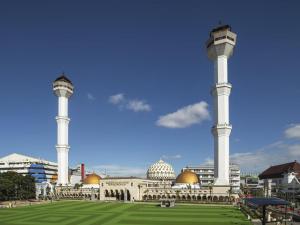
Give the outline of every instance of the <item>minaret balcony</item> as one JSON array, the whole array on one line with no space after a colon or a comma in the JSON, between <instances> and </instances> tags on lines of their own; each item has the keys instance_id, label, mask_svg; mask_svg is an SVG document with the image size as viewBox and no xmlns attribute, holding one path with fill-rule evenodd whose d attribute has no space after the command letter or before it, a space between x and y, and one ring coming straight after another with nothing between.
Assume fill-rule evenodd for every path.
<instances>
[{"instance_id":1,"label":"minaret balcony","mask_svg":"<svg viewBox=\"0 0 300 225\"><path fill-rule=\"evenodd\" d=\"M226 124L227 123L223 124L218 124L213 126L211 130L212 134L215 136L229 136L231 132L232 128L232 125L230 124Z\"/></svg>"},{"instance_id":2,"label":"minaret balcony","mask_svg":"<svg viewBox=\"0 0 300 225\"><path fill-rule=\"evenodd\" d=\"M216 96L225 95L229 96L231 91L232 85L229 83L216 83L218 84L214 84L216 85L212 87L211 91L211 95Z\"/></svg>"},{"instance_id":3,"label":"minaret balcony","mask_svg":"<svg viewBox=\"0 0 300 225\"><path fill-rule=\"evenodd\" d=\"M217 124L212 127L212 129L232 129L232 125L230 124L225 123L223 124Z\"/></svg>"}]
</instances>

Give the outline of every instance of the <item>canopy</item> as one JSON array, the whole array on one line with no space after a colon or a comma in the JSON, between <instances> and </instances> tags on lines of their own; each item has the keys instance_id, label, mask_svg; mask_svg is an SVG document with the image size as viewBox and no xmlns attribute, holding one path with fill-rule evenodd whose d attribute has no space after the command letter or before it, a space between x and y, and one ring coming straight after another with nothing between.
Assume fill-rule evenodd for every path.
<instances>
[{"instance_id":1,"label":"canopy","mask_svg":"<svg viewBox=\"0 0 300 225\"><path fill-rule=\"evenodd\" d=\"M246 204L248 204L256 206L260 206L275 205L288 205L289 203L289 202L279 198L247 198L246 200L245 198Z\"/></svg>"}]
</instances>

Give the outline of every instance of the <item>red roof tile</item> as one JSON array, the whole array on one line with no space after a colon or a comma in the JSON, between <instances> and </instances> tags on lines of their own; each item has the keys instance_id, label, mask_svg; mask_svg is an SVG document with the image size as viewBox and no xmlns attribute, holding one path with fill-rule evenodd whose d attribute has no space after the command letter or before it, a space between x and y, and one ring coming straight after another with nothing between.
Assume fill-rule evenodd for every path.
<instances>
[{"instance_id":1,"label":"red roof tile","mask_svg":"<svg viewBox=\"0 0 300 225\"><path fill-rule=\"evenodd\" d=\"M259 179L265 179L278 178L282 178L284 173L291 172L293 172L300 173L300 165L298 162L294 161L289 163L272 166L267 169L264 171L259 175Z\"/></svg>"}]
</instances>

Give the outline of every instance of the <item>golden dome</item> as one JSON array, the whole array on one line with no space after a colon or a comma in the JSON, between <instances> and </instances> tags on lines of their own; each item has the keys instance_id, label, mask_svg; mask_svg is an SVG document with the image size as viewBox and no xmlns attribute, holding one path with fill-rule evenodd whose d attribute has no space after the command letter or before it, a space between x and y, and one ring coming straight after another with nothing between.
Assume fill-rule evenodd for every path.
<instances>
[{"instance_id":1,"label":"golden dome","mask_svg":"<svg viewBox=\"0 0 300 225\"><path fill-rule=\"evenodd\" d=\"M199 178L197 174L189 170L186 170L184 171L178 175L176 179L176 183L189 184L199 184L200 182Z\"/></svg>"},{"instance_id":2,"label":"golden dome","mask_svg":"<svg viewBox=\"0 0 300 225\"><path fill-rule=\"evenodd\" d=\"M87 176L84 180L84 184L99 184L100 182L101 177L94 173L92 174L87 175Z\"/></svg>"},{"instance_id":3,"label":"golden dome","mask_svg":"<svg viewBox=\"0 0 300 225\"><path fill-rule=\"evenodd\" d=\"M56 183L58 178L57 174L55 174L51 176L50 181L52 183Z\"/></svg>"}]
</instances>

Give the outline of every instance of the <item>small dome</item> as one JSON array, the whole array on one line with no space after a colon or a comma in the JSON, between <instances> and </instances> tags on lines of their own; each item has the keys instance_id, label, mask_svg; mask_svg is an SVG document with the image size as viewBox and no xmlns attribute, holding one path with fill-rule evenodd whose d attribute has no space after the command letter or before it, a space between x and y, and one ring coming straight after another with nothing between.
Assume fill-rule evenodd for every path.
<instances>
[{"instance_id":1,"label":"small dome","mask_svg":"<svg viewBox=\"0 0 300 225\"><path fill-rule=\"evenodd\" d=\"M59 81L67 82L68 83L72 85L72 84L71 80L66 77L64 73L62 73L62 75L57 78L54 82Z\"/></svg>"},{"instance_id":2,"label":"small dome","mask_svg":"<svg viewBox=\"0 0 300 225\"><path fill-rule=\"evenodd\" d=\"M150 166L147 172L147 177L148 179L159 180L171 180L175 179L175 173L171 165L167 163L162 160L160 160Z\"/></svg>"},{"instance_id":3,"label":"small dome","mask_svg":"<svg viewBox=\"0 0 300 225\"><path fill-rule=\"evenodd\" d=\"M58 178L57 174L55 174L51 176L50 181L52 183L56 183Z\"/></svg>"},{"instance_id":4,"label":"small dome","mask_svg":"<svg viewBox=\"0 0 300 225\"><path fill-rule=\"evenodd\" d=\"M199 184L200 182L200 180L197 174L189 170L186 170L184 171L178 175L176 179L176 183L181 184Z\"/></svg>"},{"instance_id":5,"label":"small dome","mask_svg":"<svg viewBox=\"0 0 300 225\"><path fill-rule=\"evenodd\" d=\"M83 183L86 184L99 184L100 182L101 177L94 173L92 174L87 175L87 177L85 178Z\"/></svg>"}]
</instances>

